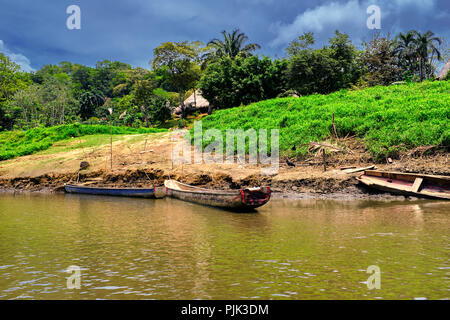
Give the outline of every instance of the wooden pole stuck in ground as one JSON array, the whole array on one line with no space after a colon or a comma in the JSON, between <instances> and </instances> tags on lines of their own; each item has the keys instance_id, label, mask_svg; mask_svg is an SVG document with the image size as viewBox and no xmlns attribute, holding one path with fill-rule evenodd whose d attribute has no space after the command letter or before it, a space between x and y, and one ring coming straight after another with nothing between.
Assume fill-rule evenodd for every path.
<instances>
[{"instance_id":1,"label":"wooden pole stuck in ground","mask_svg":"<svg viewBox=\"0 0 450 320\"><path fill-rule=\"evenodd\" d=\"M336 131L335 120L335 113L333 112L332 120L332 124L334 132L336 139L338 139L337 130Z\"/></svg>"},{"instance_id":2,"label":"wooden pole stuck in ground","mask_svg":"<svg viewBox=\"0 0 450 320\"><path fill-rule=\"evenodd\" d=\"M112 108L108 108L108 110L110 114L110 169L112 172L113 168L112 164L113 160L112 142Z\"/></svg>"},{"instance_id":3,"label":"wooden pole stuck in ground","mask_svg":"<svg viewBox=\"0 0 450 320\"><path fill-rule=\"evenodd\" d=\"M322 149L323 156L323 160L324 172L326 172L326 155L325 148Z\"/></svg>"},{"instance_id":4,"label":"wooden pole stuck in ground","mask_svg":"<svg viewBox=\"0 0 450 320\"><path fill-rule=\"evenodd\" d=\"M112 123L111 121L110 128L110 155L111 153L110 158L110 168L112 172L112 159L113 155L112 146Z\"/></svg>"}]
</instances>

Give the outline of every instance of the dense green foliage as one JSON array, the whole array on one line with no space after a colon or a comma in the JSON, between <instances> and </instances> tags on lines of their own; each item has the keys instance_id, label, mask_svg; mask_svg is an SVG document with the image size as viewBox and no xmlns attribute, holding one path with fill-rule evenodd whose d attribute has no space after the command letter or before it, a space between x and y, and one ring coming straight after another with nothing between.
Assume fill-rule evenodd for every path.
<instances>
[{"instance_id":1,"label":"dense green foliage","mask_svg":"<svg viewBox=\"0 0 450 320\"><path fill-rule=\"evenodd\" d=\"M170 82L176 89L179 95L179 102L181 107L183 119L185 116L185 108L183 98L185 92L190 89L194 88L201 75L201 55L207 49L202 47L202 42L166 42L154 49L154 58L152 62L153 69L166 68L168 74L168 78Z\"/></svg>"},{"instance_id":2,"label":"dense green foliage","mask_svg":"<svg viewBox=\"0 0 450 320\"><path fill-rule=\"evenodd\" d=\"M216 58L228 57L232 59L236 58L237 56L248 57L252 55L253 51L262 48L259 44L254 43L246 44L248 37L238 29L234 29L232 33L227 33L225 30L221 32L223 37L223 40L216 38L208 42L208 46L210 46L213 50L213 54L206 55L213 60Z\"/></svg>"},{"instance_id":3,"label":"dense green foliage","mask_svg":"<svg viewBox=\"0 0 450 320\"><path fill-rule=\"evenodd\" d=\"M347 35L336 31L327 44L321 48L312 48L315 42L313 33L305 33L290 43L286 50L287 58L272 60L266 57L261 59L248 53L244 48L254 50L257 46L243 47L241 42L247 39L236 31L232 34L223 33L224 41L216 39L210 42L214 54L198 84L204 97L218 109L233 107L278 96L299 95L307 95L317 93L325 94L348 88L386 85L403 80L410 81L433 77L434 71L433 61L440 59L441 55L435 44L441 41L430 32L423 34L411 30L406 41L401 33L394 39L377 35L368 43L364 43L364 50L357 50Z\"/></svg>"},{"instance_id":4,"label":"dense green foliage","mask_svg":"<svg viewBox=\"0 0 450 320\"><path fill-rule=\"evenodd\" d=\"M7 110L7 105L12 97L19 91L25 89L30 82L29 77L26 73L21 72L19 66L13 62L7 57L0 52L0 131L11 128L15 120L15 115Z\"/></svg>"},{"instance_id":5,"label":"dense green foliage","mask_svg":"<svg viewBox=\"0 0 450 320\"><path fill-rule=\"evenodd\" d=\"M338 136L354 135L358 136L377 160L398 156L399 152L423 145L440 145L450 149L450 81L426 82L384 87L378 86L362 90L343 90L327 95L316 94L298 98L280 98L258 102L244 107L222 110L202 119L203 130L215 128L221 130L224 135L226 129L280 129L280 150L281 154L305 155L307 151L306 145L311 141L322 141L331 136L332 116L334 112Z\"/></svg>"},{"instance_id":6,"label":"dense green foliage","mask_svg":"<svg viewBox=\"0 0 450 320\"><path fill-rule=\"evenodd\" d=\"M365 50L362 57L366 72L362 79L367 86L385 85L389 85L394 82L404 80L404 76L407 76L411 74L407 71L408 64L399 65L401 60L396 53L396 52L400 53L399 49L395 47L390 39L381 37L377 35L369 43L364 43L365 47Z\"/></svg>"},{"instance_id":7,"label":"dense green foliage","mask_svg":"<svg viewBox=\"0 0 450 320\"><path fill-rule=\"evenodd\" d=\"M285 71L287 67L287 61L283 60L279 60L273 61L266 57L261 59L257 56L252 56L248 58L237 56L236 58L226 57L220 58L218 62L210 64L206 70L198 85L201 90L204 97L215 106L222 108L227 108L240 105L276 97L286 89L287 84L286 82Z\"/></svg>"},{"instance_id":8,"label":"dense green foliage","mask_svg":"<svg viewBox=\"0 0 450 320\"><path fill-rule=\"evenodd\" d=\"M129 126L138 127L151 123L155 124L165 120L167 116L161 117L161 114L167 114L176 104L171 93L166 91L173 89L168 81L168 71L164 68L153 72L140 68L134 68L122 62L100 61L94 68L68 62L62 62L58 65L46 65L34 73L23 73L16 64L0 53L0 130L28 129L40 126L50 126L78 122L101 124L108 123L111 117L107 109L112 107L113 113L112 117L116 123ZM151 82L151 88L146 100L136 99L135 93L138 86L142 81ZM164 105L164 111L157 110L152 113L158 115L158 119L154 118L149 119L148 107L150 98L154 101L165 100L168 104L156 103L152 107ZM126 117L122 115L126 110Z\"/></svg>"},{"instance_id":9,"label":"dense green foliage","mask_svg":"<svg viewBox=\"0 0 450 320\"><path fill-rule=\"evenodd\" d=\"M387 85L402 80L414 82L432 78L435 73L434 63L447 55L440 39L430 31L423 33L412 30L393 39L377 35L360 50L350 40L348 35L336 31L327 44L319 48L313 46L315 42L313 33L305 33L290 43L286 51L286 57L281 59L254 55L254 51L261 47L256 43L251 43L245 34L236 29L230 33L223 31L221 39L212 39L206 46L200 41L165 42L154 49L150 70L135 68L123 62L106 60L97 62L93 67L75 64L65 61L55 65L45 65L36 72L27 73L20 70L19 66L0 52L0 130L25 130L33 128L75 123L94 124L107 124L112 120L114 124L138 128L144 126L166 126L166 121L171 120L174 109L179 109L185 121L188 112L197 112L196 107L185 109L184 102L190 92L200 89L201 93L210 103L208 114L215 109L230 108L272 98L316 94L325 94L345 89Z\"/></svg>"},{"instance_id":10,"label":"dense green foliage","mask_svg":"<svg viewBox=\"0 0 450 320\"><path fill-rule=\"evenodd\" d=\"M293 89L301 94L322 93L329 93L344 88L348 88L359 79L362 74L363 69L358 52L351 42L347 35L336 31L335 36L329 40L329 45L319 49L313 50L310 46L314 43L312 34L306 34L297 41L293 41L286 51L290 54L290 61L287 76L289 80L289 88Z\"/></svg>"},{"instance_id":11,"label":"dense green foliage","mask_svg":"<svg viewBox=\"0 0 450 320\"><path fill-rule=\"evenodd\" d=\"M0 133L0 160L4 160L30 154L47 149L52 146L55 142L75 137L98 134L110 134L111 126L103 125L87 125L73 124L69 125L54 126L49 128L35 128L25 131L12 131ZM166 129L144 128L135 128L112 126L112 132L114 135L125 134L139 134L161 132L166 131Z\"/></svg>"}]
</instances>

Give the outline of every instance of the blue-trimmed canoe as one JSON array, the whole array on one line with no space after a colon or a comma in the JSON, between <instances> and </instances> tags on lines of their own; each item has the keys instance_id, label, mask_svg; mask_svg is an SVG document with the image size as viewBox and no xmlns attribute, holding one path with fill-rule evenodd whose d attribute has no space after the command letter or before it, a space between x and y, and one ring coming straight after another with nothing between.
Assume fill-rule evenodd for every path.
<instances>
[{"instance_id":1,"label":"blue-trimmed canoe","mask_svg":"<svg viewBox=\"0 0 450 320\"><path fill-rule=\"evenodd\" d=\"M83 194L98 195L115 196L132 197L151 198L155 198L155 187L149 188L119 188L97 187L92 187L77 185L73 185L66 184L64 187L66 192L68 193Z\"/></svg>"}]
</instances>

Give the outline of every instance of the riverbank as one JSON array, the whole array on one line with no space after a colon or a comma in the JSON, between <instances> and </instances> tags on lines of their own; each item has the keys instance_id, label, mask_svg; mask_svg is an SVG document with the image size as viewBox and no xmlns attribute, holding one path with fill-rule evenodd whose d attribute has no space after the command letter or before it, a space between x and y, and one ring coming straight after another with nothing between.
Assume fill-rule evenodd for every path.
<instances>
[{"instance_id":1,"label":"riverbank","mask_svg":"<svg viewBox=\"0 0 450 320\"><path fill-rule=\"evenodd\" d=\"M348 174L341 169L345 167L364 167L375 165L381 170L442 175L450 175L448 128L448 92L450 85L448 81L438 82L427 81L422 83L371 88L360 90L342 90L329 95L314 95L297 98L281 98L262 101L247 106L215 111L212 115L196 115L196 120L202 120L202 130L215 129L223 133L229 129L252 128L280 128L280 168L274 176L261 175L262 166L245 164L195 164L173 165L172 153L183 132L152 129L113 127L112 138L109 134L111 129L107 126L69 125L49 128L37 128L26 131L7 132L0 134L0 162L0 190L43 192L61 192L65 183L88 183L93 186L138 187L151 184L162 185L165 179L176 179L182 182L209 188L232 189L248 186L269 185L276 195L292 197L364 198L389 196L364 189L355 179L360 173Z\"/></svg>"},{"instance_id":2,"label":"riverbank","mask_svg":"<svg viewBox=\"0 0 450 320\"><path fill-rule=\"evenodd\" d=\"M345 155L328 155L326 172L321 159L312 157L301 161L290 160L296 166L290 166L282 159L278 173L272 176L262 175L260 166L245 164L205 164L173 165L170 159L174 143L171 138L171 133L147 134L115 136L113 144L113 162L111 171L109 137L95 138L99 142L95 144L87 144L83 140L91 138L83 137L60 142L45 151L31 155L0 162L0 189L4 192L63 192L64 183L83 182L93 186L138 187L152 185L163 185L165 179L175 179L185 183L216 189L234 189L246 186L256 186L267 185L272 187L274 197L302 198L359 199L365 198L376 199L404 198L370 190L360 185L355 178L362 173L347 174L341 167L365 167L374 164L381 170L422 173L427 174L450 175L450 170L448 153L437 153L428 156L405 155L400 159L384 164L375 164L366 150L356 148L357 141L348 141L352 146L353 153ZM79 172L81 161L89 162L89 167Z\"/></svg>"}]
</instances>

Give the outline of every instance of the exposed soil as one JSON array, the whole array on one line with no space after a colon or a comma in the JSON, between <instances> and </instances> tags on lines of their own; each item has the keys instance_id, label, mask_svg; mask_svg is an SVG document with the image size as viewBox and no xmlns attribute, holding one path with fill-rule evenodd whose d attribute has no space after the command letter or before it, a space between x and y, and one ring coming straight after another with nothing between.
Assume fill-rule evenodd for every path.
<instances>
[{"instance_id":1,"label":"exposed soil","mask_svg":"<svg viewBox=\"0 0 450 320\"><path fill-rule=\"evenodd\" d=\"M106 139L104 144L88 148L62 149L61 143L44 152L0 162L0 191L62 192L65 183L83 182L93 186L138 187L153 185L162 185L165 179L175 179L185 183L211 188L234 189L244 186L253 186L270 185L275 196L290 197L347 198L395 198L389 194L379 193L361 186L355 178L362 173L347 174L340 168L349 166L364 167L374 164L381 170L446 175L450 175L449 156L448 152L438 151L430 155L410 153L402 155L399 159L394 159L391 163L375 164L370 156L356 139L339 140L339 146L346 146L350 152L329 152L326 158L327 165L324 173L323 157L312 154L309 158L299 161L288 159L296 166L288 166L284 157L280 161L280 168L277 174L270 176L261 174L261 166L245 164L195 164L173 165L171 159L173 144L170 133L157 134L120 136L113 144L113 170L110 169L110 147ZM89 163L89 168L79 171L80 163L85 161ZM69 142L76 145L76 141Z\"/></svg>"}]
</instances>

